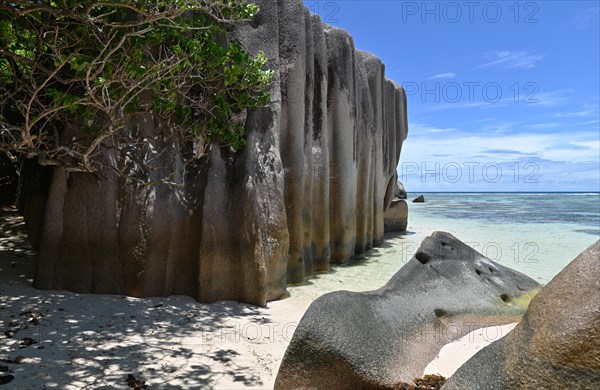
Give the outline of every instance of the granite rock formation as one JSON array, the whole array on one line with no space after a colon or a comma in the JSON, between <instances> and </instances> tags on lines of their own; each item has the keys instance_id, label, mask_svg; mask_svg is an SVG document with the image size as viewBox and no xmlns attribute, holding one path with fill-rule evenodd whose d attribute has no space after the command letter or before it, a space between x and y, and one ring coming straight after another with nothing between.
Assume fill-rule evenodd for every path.
<instances>
[{"instance_id":1,"label":"granite rock formation","mask_svg":"<svg viewBox=\"0 0 600 390\"><path fill-rule=\"evenodd\" d=\"M408 205L406 201L402 199L395 198L388 209L384 214L384 224L385 232L402 232L406 231L407 227L408 219Z\"/></svg>"},{"instance_id":2,"label":"granite rock formation","mask_svg":"<svg viewBox=\"0 0 600 390\"><path fill-rule=\"evenodd\" d=\"M181 294L193 296L201 301L236 300L262 305L285 294L286 283L299 283L314 272L327 270L332 263L341 263L381 242L384 234L384 214L393 199L401 146L407 134L406 95L401 87L385 78L383 63L372 54L355 50L352 37L345 31L324 24L317 15L311 15L300 0L258 0L261 10L252 21L234 24L230 32L231 39L237 39L252 55L263 51L277 75L271 91L271 104L246 115L247 147L237 154L222 148L213 148L194 166L186 166L168 128L142 117L130 123L144 135L149 146L143 150L131 150L143 164L154 160L156 176L147 178L150 182L171 173L176 186L161 184L145 186L125 181L109 169L94 175L54 170L48 192L40 241L41 251L34 282L37 288L147 296ZM122 152L105 151L106 162L118 167L132 163Z\"/></svg>"},{"instance_id":3,"label":"granite rock formation","mask_svg":"<svg viewBox=\"0 0 600 390\"><path fill-rule=\"evenodd\" d=\"M413 203L423 203L425 202L425 198L424 195L419 195L419 196L414 199L413 198Z\"/></svg>"},{"instance_id":4,"label":"granite rock formation","mask_svg":"<svg viewBox=\"0 0 600 390\"><path fill-rule=\"evenodd\" d=\"M515 322L522 317L526 307L516 299L540 288L539 284L530 278L490 260L448 233L436 232L423 241L413 258L380 289L369 292L336 291L322 296L313 302L300 322L284 356L275 384L275 389L392 389L401 382L409 382L422 375L425 368L445 344L481 327Z\"/></svg>"},{"instance_id":5,"label":"granite rock formation","mask_svg":"<svg viewBox=\"0 0 600 390\"><path fill-rule=\"evenodd\" d=\"M531 302L527 311L520 323L506 336L480 351L468 361L452 376L443 389L491 389L498 390L521 389L593 389L598 387L600 378L600 241L598 241L574 260L549 283L540 292Z\"/></svg>"},{"instance_id":6,"label":"granite rock formation","mask_svg":"<svg viewBox=\"0 0 600 390\"><path fill-rule=\"evenodd\" d=\"M401 181L397 181L395 192L395 197L399 199L407 199L408 196L403 183Z\"/></svg>"},{"instance_id":7,"label":"granite rock formation","mask_svg":"<svg viewBox=\"0 0 600 390\"><path fill-rule=\"evenodd\" d=\"M384 228L385 232L402 232L406 231L408 222L408 205L405 199L407 199L407 195L403 183L398 180L396 183L394 191L394 198L391 203L389 208L384 212Z\"/></svg>"}]
</instances>

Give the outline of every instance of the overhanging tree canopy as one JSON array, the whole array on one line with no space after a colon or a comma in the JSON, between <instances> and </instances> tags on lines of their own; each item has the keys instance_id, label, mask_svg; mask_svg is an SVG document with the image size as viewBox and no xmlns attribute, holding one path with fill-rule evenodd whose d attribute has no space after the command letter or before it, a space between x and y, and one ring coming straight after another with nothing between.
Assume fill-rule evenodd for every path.
<instances>
[{"instance_id":1,"label":"overhanging tree canopy","mask_svg":"<svg viewBox=\"0 0 600 390\"><path fill-rule=\"evenodd\" d=\"M142 116L169 126L174 141L188 148L187 157L192 160L202 155L210 144L239 149L245 145L243 121L245 111L265 104L270 100L267 90L274 72L262 69L268 60L261 54L253 58L239 44L227 42L225 26L237 20L252 17L258 10L257 6L241 0L132 0L128 1L56 0L15 0L1 2L0 8L0 150L15 156L37 157L42 164L63 166L70 170L93 172L102 166L101 153L103 148L129 147L146 142L141 134L131 129L131 118ZM76 136L65 137L65 128L77 129Z\"/></svg>"}]
</instances>

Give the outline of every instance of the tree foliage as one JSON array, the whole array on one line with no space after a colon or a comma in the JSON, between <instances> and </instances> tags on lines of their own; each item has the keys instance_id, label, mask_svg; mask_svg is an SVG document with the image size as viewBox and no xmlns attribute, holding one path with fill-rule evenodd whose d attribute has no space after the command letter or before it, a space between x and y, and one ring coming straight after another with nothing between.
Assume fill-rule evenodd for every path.
<instances>
[{"instance_id":1,"label":"tree foliage","mask_svg":"<svg viewBox=\"0 0 600 390\"><path fill-rule=\"evenodd\" d=\"M95 171L101 166L101 155L106 148L122 148L146 142L143 132L131 128L132 118L145 118L168 127L175 141L191 146L191 159L201 156L209 145L226 146L236 150L245 145L243 122L245 111L266 104L269 100L268 88L274 72L263 69L267 59L261 54L253 58L237 43L227 42L225 26L238 20L252 17L258 10L257 6L241 0L105 0L3 0L0 5L0 149L15 156L37 157L41 163L64 166L70 170Z\"/></svg>"}]
</instances>

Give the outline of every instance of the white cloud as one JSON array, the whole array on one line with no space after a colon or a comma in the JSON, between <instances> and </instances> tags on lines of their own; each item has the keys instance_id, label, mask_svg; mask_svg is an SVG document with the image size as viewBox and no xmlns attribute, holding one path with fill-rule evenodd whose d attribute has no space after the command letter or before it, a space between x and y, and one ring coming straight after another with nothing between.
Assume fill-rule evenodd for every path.
<instances>
[{"instance_id":1,"label":"white cloud","mask_svg":"<svg viewBox=\"0 0 600 390\"><path fill-rule=\"evenodd\" d=\"M479 131L487 134L492 133L506 133L512 131L516 123L514 122L495 122L497 123L492 123L485 126Z\"/></svg>"},{"instance_id":2,"label":"white cloud","mask_svg":"<svg viewBox=\"0 0 600 390\"><path fill-rule=\"evenodd\" d=\"M599 142L595 139L596 135L588 133L576 133L568 131L560 134L513 133L487 135L483 132L473 135L457 130L451 133L441 133L434 135L430 133L412 133L404 144L398 170L400 176L409 190L416 191L463 191L467 190L490 191L498 191L583 190L587 191L598 186ZM501 175L498 182L494 179L497 174ZM536 180L530 183L524 180L531 178ZM421 125L425 128L436 128L426 125Z\"/></svg>"},{"instance_id":3,"label":"white cloud","mask_svg":"<svg viewBox=\"0 0 600 390\"><path fill-rule=\"evenodd\" d=\"M496 67L508 69L529 69L535 66L536 63L544 58L544 55L534 54L524 51L495 51L484 54L484 59L485 63L479 66L482 68L491 67Z\"/></svg>"},{"instance_id":4,"label":"white cloud","mask_svg":"<svg viewBox=\"0 0 600 390\"><path fill-rule=\"evenodd\" d=\"M592 151L600 151L600 140L590 140L588 141L580 141L572 142L572 144L580 147L589 149Z\"/></svg>"},{"instance_id":5,"label":"white cloud","mask_svg":"<svg viewBox=\"0 0 600 390\"><path fill-rule=\"evenodd\" d=\"M505 105L509 102L513 102L512 98L510 99L502 99L497 102L475 101L471 102L467 101L461 101L454 103L437 103L433 102L428 104L424 104L420 111L425 112L432 112L449 110L454 109L484 108L495 108L500 107Z\"/></svg>"},{"instance_id":6,"label":"white cloud","mask_svg":"<svg viewBox=\"0 0 600 390\"><path fill-rule=\"evenodd\" d=\"M464 125L471 124L475 124L488 122L492 121L497 120L497 119L493 117L488 117L490 118L485 118L476 120L468 121L460 123L460 124Z\"/></svg>"},{"instance_id":7,"label":"white cloud","mask_svg":"<svg viewBox=\"0 0 600 390\"><path fill-rule=\"evenodd\" d=\"M428 133L445 133L452 132L456 130L456 128L440 128L420 123L409 123L409 132L413 132L420 135Z\"/></svg>"},{"instance_id":8,"label":"white cloud","mask_svg":"<svg viewBox=\"0 0 600 390\"><path fill-rule=\"evenodd\" d=\"M588 121L573 123L573 125L578 126L596 125L600 123L600 120L590 120L592 121Z\"/></svg>"},{"instance_id":9,"label":"white cloud","mask_svg":"<svg viewBox=\"0 0 600 390\"><path fill-rule=\"evenodd\" d=\"M451 72L446 72L448 73L443 73L437 74L433 76L429 77L429 79L451 79L455 77L456 75L455 73Z\"/></svg>"},{"instance_id":10,"label":"white cloud","mask_svg":"<svg viewBox=\"0 0 600 390\"><path fill-rule=\"evenodd\" d=\"M491 153L487 153L486 150L495 149L509 149L519 154L534 155L541 150L554 144L558 138L545 135L496 134L488 136L481 134L472 135L462 132L455 132L446 136L442 133L432 137L431 133L419 133L417 129L413 129L406 141L402 151L401 161L431 161L442 160L442 162L471 161L495 161L506 157ZM430 158L434 155L443 156L445 158ZM495 128L502 128L504 124L497 124Z\"/></svg>"},{"instance_id":11,"label":"white cloud","mask_svg":"<svg viewBox=\"0 0 600 390\"><path fill-rule=\"evenodd\" d=\"M560 113L555 116L557 117L578 117L587 116L591 114L592 112L592 110L587 110L583 111L576 112Z\"/></svg>"},{"instance_id":12,"label":"white cloud","mask_svg":"<svg viewBox=\"0 0 600 390\"><path fill-rule=\"evenodd\" d=\"M536 129L541 129L558 128L563 126L562 124L554 122L549 122L545 123L541 123L529 125L527 125L524 127Z\"/></svg>"},{"instance_id":13,"label":"white cloud","mask_svg":"<svg viewBox=\"0 0 600 390\"><path fill-rule=\"evenodd\" d=\"M420 123L411 125L409 136L403 147L401 161L440 161L444 162L459 161L493 161L514 159L515 155L537 156L544 159L578 162L599 161L599 142L596 134L592 132L576 132L567 126L563 131L553 133L519 132L515 122L499 122L487 124L483 126L475 132L469 132L454 128L445 129ZM510 150L512 154L506 153L498 153L499 150Z\"/></svg>"},{"instance_id":14,"label":"white cloud","mask_svg":"<svg viewBox=\"0 0 600 390\"><path fill-rule=\"evenodd\" d=\"M586 162L598 161L598 154L600 150L598 146L598 141L596 141L596 145L591 145L591 142L582 142L580 147L576 143L572 143L569 145L565 145L565 147L557 146L553 148L550 148L540 153L540 156L546 159L554 161Z\"/></svg>"},{"instance_id":15,"label":"white cloud","mask_svg":"<svg viewBox=\"0 0 600 390\"><path fill-rule=\"evenodd\" d=\"M531 96L531 103L527 104L546 106L553 106L560 105L567 101L574 92L572 89L561 89L559 90L551 91L547 92L537 93Z\"/></svg>"},{"instance_id":16,"label":"white cloud","mask_svg":"<svg viewBox=\"0 0 600 390\"><path fill-rule=\"evenodd\" d=\"M425 113L450 110L473 109L483 108L486 109L493 109L518 104L523 107L527 107L531 109L538 107L550 107L563 105L571 100L575 92L573 89L563 89L541 92L537 89L526 96L517 97L513 96L513 92L507 88L503 91L501 88L498 92L501 98L493 101L491 96L487 96L482 90L475 90L473 102L468 100L468 92L465 87L463 91L463 98L457 102L449 101L443 92L438 91L427 96L424 92L408 95L409 105L413 111ZM598 111L597 106L589 105L585 105L584 110L592 110L591 115ZM566 117L568 113L551 113L556 117ZM544 117L549 117L545 112ZM496 94L495 91L490 94Z\"/></svg>"},{"instance_id":17,"label":"white cloud","mask_svg":"<svg viewBox=\"0 0 600 390\"><path fill-rule=\"evenodd\" d=\"M586 104L582 110L574 112L558 113L554 116L559 117L582 117L591 115L597 112L598 110L598 106L591 104Z\"/></svg>"}]
</instances>

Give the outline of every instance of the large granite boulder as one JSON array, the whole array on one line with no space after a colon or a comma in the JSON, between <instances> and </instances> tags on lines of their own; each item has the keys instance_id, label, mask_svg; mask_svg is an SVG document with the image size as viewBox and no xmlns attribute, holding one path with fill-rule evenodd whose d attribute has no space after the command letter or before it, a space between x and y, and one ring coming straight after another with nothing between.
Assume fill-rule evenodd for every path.
<instances>
[{"instance_id":1,"label":"large granite boulder","mask_svg":"<svg viewBox=\"0 0 600 390\"><path fill-rule=\"evenodd\" d=\"M525 311L525 305L517 298L531 293L541 286L525 275L493 262L448 233L437 231L423 241L413 258L396 273L384 287L370 292L339 291L327 294L314 301L300 322L284 356L275 384L275 389L371 389L392 388L400 382L409 382L422 375L427 364L433 360L443 345L481 327L518 321Z\"/></svg>"},{"instance_id":2,"label":"large granite boulder","mask_svg":"<svg viewBox=\"0 0 600 390\"><path fill-rule=\"evenodd\" d=\"M398 180L396 184L395 190L394 193L395 198L400 199L407 199L408 196L403 183L402 182Z\"/></svg>"},{"instance_id":3,"label":"large granite boulder","mask_svg":"<svg viewBox=\"0 0 600 390\"><path fill-rule=\"evenodd\" d=\"M407 227L408 217L408 206L406 201L401 199L394 199L391 204L388 210L384 214L384 222L385 232L401 232L406 231Z\"/></svg>"},{"instance_id":4,"label":"large granite boulder","mask_svg":"<svg viewBox=\"0 0 600 390\"><path fill-rule=\"evenodd\" d=\"M536 389L597 389L600 384L600 241L597 242L576 258L547 285L539 293L531 302L527 311L520 323L506 336L480 351L468 361L452 376L443 389L479 389L483 390Z\"/></svg>"},{"instance_id":5,"label":"large granite boulder","mask_svg":"<svg viewBox=\"0 0 600 390\"><path fill-rule=\"evenodd\" d=\"M28 218L28 227L41 231L41 248L34 281L36 288L139 296L190 295L203 302L234 300L263 305L286 294L286 282L299 283L316 271L327 270L332 263L342 263L382 242L384 235L384 212L392 202L401 147L407 134L406 95L401 86L386 79L382 62L370 53L357 50L348 32L324 24L318 16L310 14L301 0L256 0L262 10L250 21L229 25L229 37L240 42L253 56L263 51L275 76L269 105L248 113L246 121L247 147L237 152L213 146L196 164L184 164L183 153L169 126L157 118L134 117L128 125L134 134L140 134L140 147L105 151L107 170L94 174L68 173L59 167L53 170L41 221ZM175 185L159 184L150 186L133 183L114 174L125 166L134 173L148 166L146 181L156 183L168 176Z\"/></svg>"}]
</instances>

